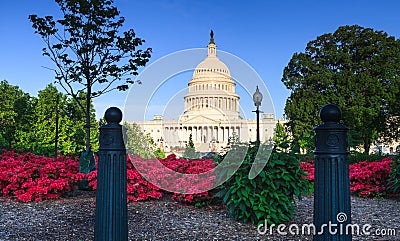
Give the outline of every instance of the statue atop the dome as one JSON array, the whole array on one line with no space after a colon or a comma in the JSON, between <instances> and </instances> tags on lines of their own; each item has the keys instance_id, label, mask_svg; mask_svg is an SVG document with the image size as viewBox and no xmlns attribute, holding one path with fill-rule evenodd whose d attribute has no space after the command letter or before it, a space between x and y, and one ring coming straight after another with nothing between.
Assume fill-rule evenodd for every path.
<instances>
[{"instance_id":1,"label":"statue atop the dome","mask_svg":"<svg viewBox=\"0 0 400 241\"><path fill-rule=\"evenodd\" d=\"M214 33L212 29L210 32L210 43L214 44Z\"/></svg>"}]
</instances>

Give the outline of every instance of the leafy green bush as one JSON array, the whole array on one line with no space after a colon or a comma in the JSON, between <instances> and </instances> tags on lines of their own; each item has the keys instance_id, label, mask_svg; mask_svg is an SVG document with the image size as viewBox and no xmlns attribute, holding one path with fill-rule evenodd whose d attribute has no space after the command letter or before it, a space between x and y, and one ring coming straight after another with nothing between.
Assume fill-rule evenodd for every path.
<instances>
[{"instance_id":1,"label":"leafy green bush","mask_svg":"<svg viewBox=\"0 0 400 241\"><path fill-rule=\"evenodd\" d=\"M388 187L388 191L391 193L395 194L400 195L400 157L398 156L393 156L392 159L391 168L391 172L389 180L389 184L390 183L392 184Z\"/></svg>"},{"instance_id":2,"label":"leafy green bush","mask_svg":"<svg viewBox=\"0 0 400 241\"><path fill-rule=\"evenodd\" d=\"M222 190L215 195L222 197L223 202L228 208L231 216L239 220L256 224L263 223L265 219L270 224L279 224L291 220L293 214L295 210L294 202L296 197L301 198L301 194L307 191L309 185L309 181L301 177L307 174L300 168L299 162L293 154L268 150L265 146L260 146L261 150L257 154L258 146L251 146L249 149L241 166L225 183ZM249 179L249 174L253 165L254 161L262 165L266 163L265 167L262 170L254 179ZM230 152L241 152L241 148L234 148L229 152L233 156L240 156L240 153L236 154ZM226 170L232 173L232 169L227 166ZM230 176L229 172L222 174Z\"/></svg>"},{"instance_id":3,"label":"leafy green bush","mask_svg":"<svg viewBox=\"0 0 400 241\"><path fill-rule=\"evenodd\" d=\"M166 154L165 153L161 148L157 148L154 152L154 156L157 158L164 159L166 158Z\"/></svg>"},{"instance_id":4,"label":"leafy green bush","mask_svg":"<svg viewBox=\"0 0 400 241\"><path fill-rule=\"evenodd\" d=\"M297 153L296 156L297 159L300 163L305 162L309 162L315 159L315 156L313 152L309 152L311 153L301 154Z\"/></svg>"},{"instance_id":5,"label":"leafy green bush","mask_svg":"<svg viewBox=\"0 0 400 241\"><path fill-rule=\"evenodd\" d=\"M383 156L379 154L372 154L362 153L355 151L351 151L349 156L348 157L349 164L357 163L365 161L377 161L381 160L384 156Z\"/></svg>"}]
</instances>

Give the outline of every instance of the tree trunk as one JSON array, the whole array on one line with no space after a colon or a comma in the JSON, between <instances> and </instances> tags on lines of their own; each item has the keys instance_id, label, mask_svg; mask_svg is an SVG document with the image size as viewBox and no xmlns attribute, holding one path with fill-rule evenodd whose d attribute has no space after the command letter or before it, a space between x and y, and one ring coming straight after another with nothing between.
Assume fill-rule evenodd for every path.
<instances>
[{"instance_id":1,"label":"tree trunk","mask_svg":"<svg viewBox=\"0 0 400 241\"><path fill-rule=\"evenodd\" d=\"M90 99L91 93L91 87L90 83L88 83L86 97L86 109L85 113L86 117L86 122L85 126L86 130L86 152L90 151L91 148L90 143L90 128L91 124L90 113L91 101L90 103L91 97Z\"/></svg>"},{"instance_id":2,"label":"tree trunk","mask_svg":"<svg viewBox=\"0 0 400 241\"><path fill-rule=\"evenodd\" d=\"M370 141L366 139L364 139L364 153L369 154L370 149L370 145L371 145Z\"/></svg>"}]
</instances>

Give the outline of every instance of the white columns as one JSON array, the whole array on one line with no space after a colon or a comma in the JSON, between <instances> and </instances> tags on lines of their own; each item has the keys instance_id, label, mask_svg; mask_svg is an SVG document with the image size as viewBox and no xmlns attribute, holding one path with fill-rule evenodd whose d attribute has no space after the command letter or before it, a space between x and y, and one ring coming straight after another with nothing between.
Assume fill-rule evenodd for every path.
<instances>
[{"instance_id":1,"label":"white columns","mask_svg":"<svg viewBox=\"0 0 400 241\"><path fill-rule=\"evenodd\" d=\"M224 142L228 142L229 134L229 128L228 127L224 127Z\"/></svg>"},{"instance_id":2,"label":"white columns","mask_svg":"<svg viewBox=\"0 0 400 241\"><path fill-rule=\"evenodd\" d=\"M223 142L223 129L220 127L218 127L218 135L217 139L219 142Z\"/></svg>"}]
</instances>

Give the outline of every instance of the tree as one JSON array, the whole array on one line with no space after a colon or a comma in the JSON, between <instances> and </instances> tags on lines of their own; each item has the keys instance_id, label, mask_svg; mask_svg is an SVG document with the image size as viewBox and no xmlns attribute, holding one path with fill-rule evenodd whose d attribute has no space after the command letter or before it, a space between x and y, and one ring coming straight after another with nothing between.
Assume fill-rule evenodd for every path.
<instances>
[{"instance_id":1,"label":"tree","mask_svg":"<svg viewBox=\"0 0 400 241\"><path fill-rule=\"evenodd\" d=\"M141 129L139 125L135 123L129 123L125 122L124 125L127 129L126 134L126 144L127 152L133 154L137 154L141 157L147 159L152 158L159 154L153 140L149 134L145 134Z\"/></svg>"},{"instance_id":2,"label":"tree","mask_svg":"<svg viewBox=\"0 0 400 241\"><path fill-rule=\"evenodd\" d=\"M275 128L275 133L273 139L274 144L280 149L286 149L289 147L290 139L288 134L285 129L283 125L278 121Z\"/></svg>"},{"instance_id":3,"label":"tree","mask_svg":"<svg viewBox=\"0 0 400 241\"><path fill-rule=\"evenodd\" d=\"M161 148L157 148L154 152L154 156L157 158L163 159L166 158L166 154L165 153Z\"/></svg>"},{"instance_id":4,"label":"tree","mask_svg":"<svg viewBox=\"0 0 400 241\"><path fill-rule=\"evenodd\" d=\"M189 140L187 144L186 143L186 148L183 154L183 157L187 159L198 159L200 156L198 152L196 152L192 137L192 134L189 135Z\"/></svg>"},{"instance_id":5,"label":"tree","mask_svg":"<svg viewBox=\"0 0 400 241\"><path fill-rule=\"evenodd\" d=\"M56 134L56 129L59 130L60 118L60 111L62 114L62 107L66 100L66 96L58 92L56 88L52 85L48 85L44 90L39 91L38 97L35 101L33 116L35 121L31 122L29 130L21 135L21 140L18 147L21 149L32 152L36 154L50 156L53 154L58 143L58 139L59 133Z\"/></svg>"},{"instance_id":6,"label":"tree","mask_svg":"<svg viewBox=\"0 0 400 241\"><path fill-rule=\"evenodd\" d=\"M20 134L25 132L29 130L32 119L34 100L28 94L24 92L17 86L10 85L7 81L4 80L0 82L0 148L12 149L18 145L19 139Z\"/></svg>"},{"instance_id":7,"label":"tree","mask_svg":"<svg viewBox=\"0 0 400 241\"><path fill-rule=\"evenodd\" d=\"M60 143L63 148L64 152L70 153L74 153L78 154L79 151L82 151L85 144L85 134L82 128L86 121L85 114L73 98L67 98L64 109L65 116L63 117L69 120L62 119L63 123L64 123L61 127L60 132L64 134L60 136ZM95 109L92 101L90 104L90 126L94 128L90 133L90 145L93 152L97 152L99 145L99 130L100 122L96 120ZM81 95L84 96L83 92Z\"/></svg>"},{"instance_id":8,"label":"tree","mask_svg":"<svg viewBox=\"0 0 400 241\"><path fill-rule=\"evenodd\" d=\"M83 150L85 135L84 131L81 127L85 124L84 114L75 101L58 91L54 85L50 84L43 90L39 91L33 110L33 121L29 125L29 130L21 134L20 138L21 140L18 147L36 154L50 156L54 153L55 149L60 153L64 155L71 153L76 155ZM94 113L94 109L91 107L91 124L95 126ZM96 142L94 139L92 135L92 142ZM90 132L94 134L97 132Z\"/></svg>"},{"instance_id":9,"label":"tree","mask_svg":"<svg viewBox=\"0 0 400 241\"><path fill-rule=\"evenodd\" d=\"M142 45L145 41L137 37L132 28L119 34L125 20L113 4L113 0L55 0L62 11L63 18L55 21L52 16L39 17L31 14L29 18L36 33L40 35L46 46L43 50L43 55L48 56L55 65L54 69L56 82L74 99L85 114L86 142L86 151L90 151L90 106L91 100L115 89L122 91L127 90L130 84L134 83L130 77L138 74L138 68L145 65L150 57L151 49L137 50L137 47Z\"/></svg>"},{"instance_id":10,"label":"tree","mask_svg":"<svg viewBox=\"0 0 400 241\"><path fill-rule=\"evenodd\" d=\"M294 53L288 65L284 70L282 81L291 92L285 107L285 114L289 120L288 125L296 140L305 135L320 122L318 114L321 107L326 104L331 103L339 105L343 112L343 123L351 128L358 137L353 139L362 138L365 152L369 152L371 143L380 136L384 136L390 139L394 137L387 134L387 128L398 130L400 122L396 120L399 115L400 65L400 44L398 40L384 32L354 25L340 27L333 33L325 34L308 43L304 53Z\"/></svg>"}]
</instances>

